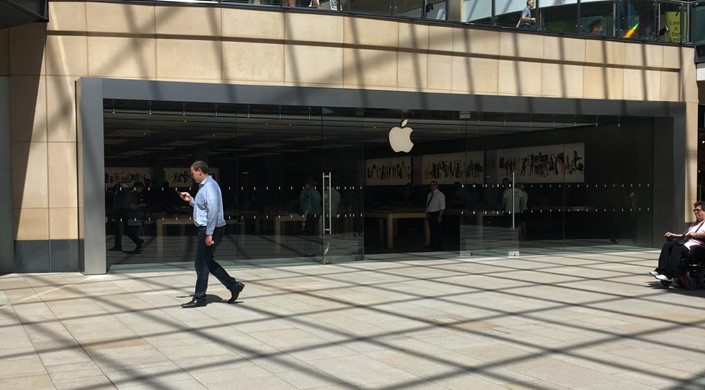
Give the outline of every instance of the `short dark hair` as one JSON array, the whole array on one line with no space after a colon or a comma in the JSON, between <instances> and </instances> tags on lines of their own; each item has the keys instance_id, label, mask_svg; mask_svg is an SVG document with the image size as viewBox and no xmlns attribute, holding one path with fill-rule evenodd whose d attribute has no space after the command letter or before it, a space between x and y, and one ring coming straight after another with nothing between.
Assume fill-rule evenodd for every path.
<instances>
[{"instance_id":1,"label":"short dark hair","mask_svg":"<svg viewBox=\"0 0 705 390\"><path fill-rule=\"evenodd\" d=\"M199 160L191 164L191 168L197 171L199 170L203 172L205 174L209 174L209 168L207 164L203 161Z\"/></svg>"},{"instance_id":2,"label":"short dark hair","mask_svg":"<svg viewBox=\"0 0 705 390\"><path fill-rule=\"evenodd\" d=\"M694 207L698 207L699 205L704 211L705 209L705 201L697 201L694 203Z\"/></svg>"},{"instance_id":3,"label":"short dark hair","mask_svg":"<svg viewBox=\"0 0 705 390\"><path fill-rule=\"evenodd\" d=\"M602 19L597 19L593 21L589 24L589 26L591 29L597 26L599 26L603 24L603 23Z\"/></svg>"}]
</instances>

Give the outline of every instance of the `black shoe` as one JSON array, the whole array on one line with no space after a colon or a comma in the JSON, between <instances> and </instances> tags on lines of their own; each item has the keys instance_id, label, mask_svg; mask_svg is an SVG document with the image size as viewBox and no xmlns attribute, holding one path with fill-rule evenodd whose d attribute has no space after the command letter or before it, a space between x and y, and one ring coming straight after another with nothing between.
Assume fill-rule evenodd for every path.
<instances>
[{"instance_id":1,"label":"black shoe","mask_svg":"<svg viewBox=\"0 0 705 390\"><path fill-rule=\"evenodd\" d=\"M181 304L182 309L183 308L193 308L200 307L208 305L207 304L206 300L201 300L193 299L187 303Z\"/></svg>"},{"instance_id":2,"label":"black shoe","mask_svg":"<svg viewBox=\"0 0 705 390\"><path fill-rule=\"evenodd\" d=\"M234 289L230 290L232 295L230 299L228 300L228 304L232 304L233 303L238 299L239 295L243 290L245 286L245 284L240 282L238 282L238 284Z\"/></svg>"},{"instance_id":3,"label":"black shoe","mask_svg":"<svg viewBox=\"0 0 705 390\"><path fill-rule=\"evenodd\" d=\"M137 245L133 252L138 252L140 250L144 243L144 240L140 240L137 244Z\"/></svg>"},{"instance_id":4,"label":"black shoe","mask_svg":"<svg viewBox=\"0 0 705 390\"><path fill-rule=\"evenodd\" d=\"M122 251L122 248L120 247L111 247L113 248L109 248L108 251Z\"/></svg>"}]
</instances>

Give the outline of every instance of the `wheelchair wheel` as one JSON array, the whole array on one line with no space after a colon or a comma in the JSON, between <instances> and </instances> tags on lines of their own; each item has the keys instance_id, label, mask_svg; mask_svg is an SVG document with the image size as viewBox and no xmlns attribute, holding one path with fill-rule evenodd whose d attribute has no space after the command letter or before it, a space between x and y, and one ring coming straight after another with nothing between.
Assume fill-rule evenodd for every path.
<instances>
[{"instance_id":1,"label":"wheelchair wheel","mask_svg":"<svg viewBox=\"0 0 705 390\"><path fill-rule=\"evenodd\" d=\"M685 276L684 281L684 288L688 290L691 290L696 288L698 284L696 277L688 275L689 276Z\"/></svg>"},{"instance_id":2,"label":"wheelchair wheel","mask_svg":"<svg viewBox=\"0 0 705 390\"><path fill-rule=\"evenodd\" d=\"M704 288L705 286L705 269L701 269L696 275L697 285L698 288Z\"/></svg>"},{"instance_id":3,"label":"wheelchair wheel","mask_svg":"<svg viewBox=\"0 0 705 390\"><path fill-rule=\"evenodd\" d=\"M661 283L664 287L669 288L672 283L672 281L663 281L662 279Z\"/></svg>"}]
</instances>

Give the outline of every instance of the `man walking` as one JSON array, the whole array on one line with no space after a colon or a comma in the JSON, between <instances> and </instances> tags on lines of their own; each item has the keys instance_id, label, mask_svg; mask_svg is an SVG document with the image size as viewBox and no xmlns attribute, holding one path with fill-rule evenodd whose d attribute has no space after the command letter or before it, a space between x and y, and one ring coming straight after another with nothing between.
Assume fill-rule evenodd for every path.
<instances>
[{"instance_id":1,"label":"man walking","mask_svg":"<svg viewBox=\"0 0 705 390\"><path fill-rule=\"evenodd\" d=\"M231 297L228 301L229 305L235 302L245 285L229 275L214 259L215 250L222 240L224 233L225 222L221 189L216 181L210 176L208 165L202 161L196 161L191 165L190 170L193 179L200 187L194 199L188 192L181 192L179 196L193 207L193 220L198 229L198 238L195 262L195 269L197 276L195 291L192 301L180 305L184 308L193 308L207 305L206 292L208 285L209 273L213 274L223 285L231 291Z\"/></svg>"}]
</instances>

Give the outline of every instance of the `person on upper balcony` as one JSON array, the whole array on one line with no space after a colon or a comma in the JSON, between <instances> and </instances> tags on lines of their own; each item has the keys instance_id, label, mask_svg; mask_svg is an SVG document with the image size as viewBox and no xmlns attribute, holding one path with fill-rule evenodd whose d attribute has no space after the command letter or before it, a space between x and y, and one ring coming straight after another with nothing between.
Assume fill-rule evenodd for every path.
<instances>
[{"instance_id":1,"label":"person on upper balcony","mask_svg":"<svg viewBox=\"0 0 705 390\"><path fill-rule=\"evenodd\" d=\"M516 26L518 28L532 28L536 23L536 18L532 14L532 10L535 9L535 0L527 0L526 6L522 12L519 20Z\"/></svg>"}]
</instances>

